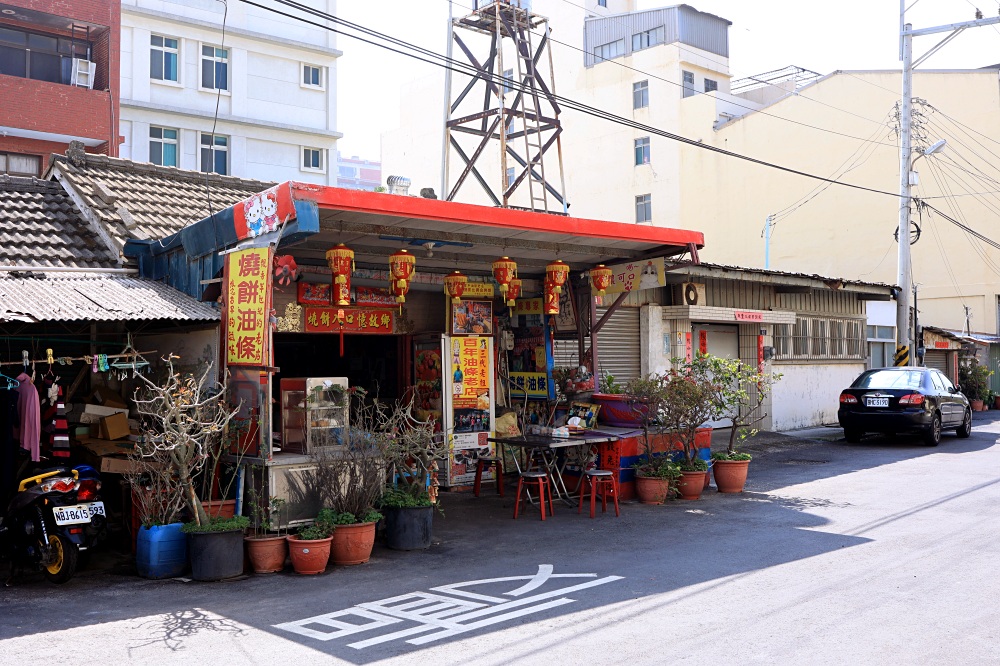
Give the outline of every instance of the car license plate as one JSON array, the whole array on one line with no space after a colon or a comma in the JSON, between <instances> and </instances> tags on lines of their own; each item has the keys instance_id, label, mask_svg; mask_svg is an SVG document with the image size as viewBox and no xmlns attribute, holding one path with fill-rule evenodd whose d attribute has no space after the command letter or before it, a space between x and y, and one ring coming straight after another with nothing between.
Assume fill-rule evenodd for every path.
<instances>
[{"instance_id":1,"label":"car license plate","mask_svg":"<svg viewBox=\"0 0 1000 666\"><path fill-rule=\"evenodd\" d=\"M81 524L90 523L93 515L105 515L104 505L102 501L92 503L68 506L53 507L53 514L57 525Z\"/></svg>"},{"instance_id":2,"label":"car license plate","mask_svg":"<svg viewBox=\"0 0 1000 666\"><path fill-rule=\"evenodd\" d=\"M889 397L877 397L875 398L866 398L865 403L867 407L889 407Z\"/></svg>"}]
</instances>

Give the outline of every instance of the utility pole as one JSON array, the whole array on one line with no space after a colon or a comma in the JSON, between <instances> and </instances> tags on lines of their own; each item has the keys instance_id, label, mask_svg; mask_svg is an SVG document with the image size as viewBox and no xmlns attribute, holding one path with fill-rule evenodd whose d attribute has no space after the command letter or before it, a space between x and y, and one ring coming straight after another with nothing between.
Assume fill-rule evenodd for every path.
<instances>
[{"instance_id":1,"label":"utility pole","mask_svg":"<svg viewBox=\"0 0 1000 666\"><path fill-rule=\"evenodd\" d=\"M448 189L448 171L450 151L450 132L447 123L451 113L451 70L445 70L444 94L442 156L440 179L440 187L438 197L443 200L447 197ZM449 0L448 5L448 13L446 37L446 57L451 63L453 52L453 1Z\"/></svg>"},{"instance_id":2,"label":"utility pole","mask_svg":"<svg viewBox=\"0 0 1000 666\"><path fill-rule=\"evenodd\" d=\"M766 216L764 232L765 242L765 270L770 269L770 248L771 234L773 226L773 214Z\"/></svg>"},{"instance_id":3,"label":"utility pole","mask_svg":"<svg viewBox=\"0 0 1000 666\"><path fill-rule=\"evenodd\" d=\"M897 282L900 289L897 296L897 315L896 320L897 346L894 358L897 366L912 365L914 360L911 314L912 273L910 247L911 163L912 75L914 69L966 29L1000 23L1000 16L983 19L978 11L976 20L914 30L911 25L905 22L906 0L900 0L900 59L902 63L902 91L900 129L900 191L898 229L898 261ZM912 37L941 33L950 33L929 51L914 61L912 52ZM940 141L938 147L923 153L927 155L943 146Z\"/></svg>"}]
</instances>

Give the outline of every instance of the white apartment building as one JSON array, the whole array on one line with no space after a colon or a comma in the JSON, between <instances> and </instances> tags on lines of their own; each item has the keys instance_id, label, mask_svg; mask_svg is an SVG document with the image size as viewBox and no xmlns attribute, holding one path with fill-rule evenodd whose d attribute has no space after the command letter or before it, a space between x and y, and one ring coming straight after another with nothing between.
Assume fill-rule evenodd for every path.
<instances>
[{"instance_id":1,"label":"white apartment building","mask_svg":"<svg viewBox=\"0 0 1000 666\"><path fill-rule=\"evenodd\" d=\"M343 135L337 131L336 99L338 51L335 33L239 2L214 0L122 0L120 134L124 137L120 157L186 169L208 171L264 181L294 180L332 185L337 183L336 142ZM305 5L335 14L336 0L303 0Z\"/></svg>"}]
</instances>

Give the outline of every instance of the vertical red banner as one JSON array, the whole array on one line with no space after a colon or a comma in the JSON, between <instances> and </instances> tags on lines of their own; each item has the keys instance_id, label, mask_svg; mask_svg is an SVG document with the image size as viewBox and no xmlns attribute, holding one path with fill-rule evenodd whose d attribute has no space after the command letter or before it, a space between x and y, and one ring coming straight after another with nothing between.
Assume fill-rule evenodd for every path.
<instances>
[{"instance_id":1,"label":"vertical red banner","mask_svg":"<svg viewBox=\"0 0 1000 666\"><path fill-rule=\"evenodd\" d=\"M699 352L702 354L708 354L708 331L704 330L699 330Z\"/></svg>"}]
</instances>

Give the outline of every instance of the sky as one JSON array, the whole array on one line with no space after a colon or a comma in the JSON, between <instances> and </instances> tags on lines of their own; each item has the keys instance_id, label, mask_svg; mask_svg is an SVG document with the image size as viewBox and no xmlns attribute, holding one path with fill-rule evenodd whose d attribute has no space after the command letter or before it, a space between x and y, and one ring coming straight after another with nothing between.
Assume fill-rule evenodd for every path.
<instances>
[{"instance_id":1,"label":"sky","mask_svg":"<svg viewBox=\"0 0 1000 666\"><path fill-rule=\"evenodd\" d=\"M794 65L824 74L841 69L898 69L899 4L894 0L842 0L833 3L816 0L686 0L692 7L730 20L730 68L733 79ZM338 46L345 54L338 62L338 130L344 134L337 147L344 154L379 160L381 132L399 125L400 103L399 90L406 82L435 73L443 78L443 70L340 35ZM337 14L344 19L444 54L445 50L448 0L337 0ZM925 69L972 69L1000 63L1000 25L966 30L921 66ZM907 20L917 29L972 20L977 6L986 17L999 15L998 0L908 0ZM915 38L914 57L931 49L944 35ZM667 6L678 3L648 0L639 0L639 10ZM468 11L456 6L456 15ZM455 0L465 6L470 0Z\"/></svg>"}]
</instances>

